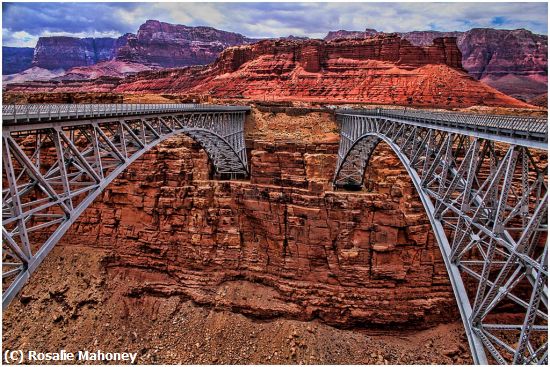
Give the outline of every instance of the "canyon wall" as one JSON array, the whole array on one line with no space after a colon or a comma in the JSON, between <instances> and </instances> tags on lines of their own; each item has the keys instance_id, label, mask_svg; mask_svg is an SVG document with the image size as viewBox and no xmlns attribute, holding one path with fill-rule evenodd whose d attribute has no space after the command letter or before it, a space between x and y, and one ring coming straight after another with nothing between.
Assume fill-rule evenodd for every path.
<instances>
[{"instance_id":1,"label":"canyon wall","mask_svg":"<svg viewBox=\"0 0 550 367\"><path fill-rule=\"evenodd\" d=\"M16 55L27 55L30 49L10 48L9 58L4 61L4 74L18 73L32 66L39 69L32 69L16 78L4 79L4 83L17 83L41 79L72 80L92 79L104 76L122 77L153 68L167 68L210 64L228 47L250 44L259 41L236 33L223 31L208 27L191 27L149 20L140 26L136 34L129 33L118 38L82 39L67 37L41 37L35 50L33 64L29 65L25 58ZM525 29L509 30L499 30L487 28L478 28L463 32L416 31L392 34L402 38L398 42L404 51L391 50L387 55L376 54L376 42L346 45L351 49L340 56L370 55L370 59L387 61L400 65L425 65L427 60L431 63L442 63L454 68L463 66L471 76L504 93L525 101L530 100L547 92L547 36L535 34ZM319 41L289 36L271 42L299 41L305 42L304 53L311 59L303 64L307 72L318 72L320 67L315 61L316 55L329 59L317 45ZM370 28L363 31L330 31L324 41L361 40L381 36L387 40L389 35ZM67 75L52 75L41 69L67 71ZM459 53L451 43L450 38L457 38ZM397 60L392 56L401 54L410 59ZM442 45L449 53L441 57L440 50ZM420 46L429 48L422 52L412 46ZM443 38L447 44L441 45L435 40ZM366 50L357 50L363 46ZM308 52L316 53L308 56Z\"/></svg>"},{"instance_id":2,"label":"canyon wall","mask_svg":"<svg viewBox=\"0 0 550 367\"><path fill-rule=\"evenodd\" d=\"M220 52L226 48L232 46L251 43L253 40L236 33L223 31L208 27L191 27L166 23L154 20L147 20L139 29L136 35L129 35L127 44L118 50L117 60L166 67L176 67L192 65L204 65L215 61Z\"/></svg>"},{"instance_id":3,"label":"canyon wall","mask_svg":"<svg viewBox=\"0 0 550 367\"><path fill-rule=\"evenodd\" d=\"M61 69L67 70L73 67L94 65L99 62L112 59L116 54L117 49L125 43L124 36L118 39L110 38L79 38L55 36L57 37L41 37L38 41L34 53L32 66L50 70Z\"/></svg>"},{"instance_id":4,"label":"canyon wall","mask_svg":"<svg viewBox=\"0 0 550 367\"><path fill-rule=\"evenodd\" d=\"M13 74L18 73L31 67L34 52L34 48L22 47L10 47L2 46L2 71L3 75Z\"/></svg>"},{"instance_id":5,"label":"canyon wall","mask_svg":"<svg viewBox=\"0 0 550 367\"><path fill-rule=\"evenodd\" d=\"M460 63L461 56L453 39L446 38L436 39L432 46L415 46L393 34L361 40L346 40L326 42L318 41L299 42L284 40L258 42L252 45L229 48L222 53L216 63L204 68L189 68L140 73L123 80L113 91L124 93L186 93L206 94L220 98L242 98L256 100L277 100L314 101L328 103L352 103L356 102L441 107L466 107L476 105L520 107L530 107L526 104L505 95L473 79L464 72Z\"/></svg>"},{"instance_id":6,"label":"canyon wall","mask_svg":"<svg viewBox=\"0 0 550 367\"><path fill-rule=\"evenodd\" d=\"M547 92L548 74L548 36L536 34L524 29L508 30L485 28L475 28L465 32L418 31L398 33L402 38L410 41L413 45L426 46L431 44L434 39L442 37L456 37L458 46L462 54L462 64L469 74L491 86L509 95L526 100ZM361 39L378 34L376 30L368 29L364 31L337 31L328 33L324 40L349 39Z\"/></svg>"},{"instance_id":7,"label":"canyon wall","mask_svg":"<svg viewBox=\"0 0 550 367\"><path fill-rule=\"evenodd\" d=\"M116 273L125 284L133 284L126 293L130 298L154 295L168 297L178 295L215 309L236 311L255 318L283 317L304 320L318 319L329 324L344 327L366 327L418 329L457 319L457 310L444 265L423 209L403 168L387 148L381 147L368 174L368 181L377 182L372 192L347 193L331 191L330 184L336 159L337 143L334 134L336 128L327 114L285 117L255 111L247 123L247 141L250 148L251 176L249 181L209 181L209 164L205 153L190 139L183 137L174 138L146 154L115 180L70 229L58 246L83 246L108 251L109 255L102 261L108 272ZM299 133L308 136L302 141L285 138L290 126L296 126ZM270 128L278 118L287 122L274 133Z\"/></svg>"},{"instance_id":8,"label":"canyon wall","mask_svg":"<svg viewBox=\"0 0 550 367\"><path fill-rule=\"evenodd\" d=\"M3 71L4 75L20 72L31 67L50 70L68 70L74 67L85 67L108 61L117 61L121 64L140 64L144 67L178 67L192 65L203 65L213 62L222 50L231 46L246 44L256 41L240 34L218 30L210 27L192 27L167 23L154 20L149 20L140 26L136 34L129 33L117 38L81 38L60 36L40 37L34 50L30 48L10 47L4 49ZM28 62L28 57L32 59L32 63Z\"/></svg>"},{"instance_id":9,"label":"canyon wall","mask_svg":"<svg viewBox=\"0 0 550 367\"><path fill-rule=\"evenodd\" d=\"M454 38L435 38L430 46L415 46L395 35L378 35L367 39L351 40L319 41L267 40L248 45L231 47L223 51L214 63L206 66L153 70L145 70L129 76L140 69L120 61L102 63L89 68L76 68L69 72L70 79L56 78L50 81L15 83L4 86L7 92L110 92L129 94L180 94L201 95L206 98L282 101L297 101L331 103L361 103L424 106L434 108L470 107L475 105L526 108L533 106L508 96L474 79L463 70L461 64L461 55ZM104 73L110 75L88 80L89 75L98 76Z\"/></svg>"},{"instance_id":10,"label":"canyon wall","mask_svg":"<svg viewBox=\"0 0 550 367\"><path fill-rule=\"evenodd\" d=\"M346 59L363 61L370 60L387 62L412 68L432 64L443 64L456 69L462 70L460 52L456 46L455 40L451 38L442 38L434 40L432 45L422 47L414 46L409 42L394 35L384 35L361 40L342 40L327 42L316 40L302 41L280 40L272 40L262 41L252 45L233 48L221 54L216 63L220 68L222 72L234 72L243 64L253 59L261 58L263 56L287 56L289 62L302 64L305 70L311 72L319 72L323 68L328 67L330 62L337 59Z\"/></svg>"},{"instance_id":11,"label":"canyon wall","mask_svg":"<svg viewBox=\"0 0 550 367\"><path fill-rule=\"evenodd\" d=\"M522 29L507 32L493 29L476 29L464 34L460 43L464 56L463 65L472 75L486 83L506 93L526 100L548 92L548 38L544 35L538 35L526 30Z\"/></svg>"}]
</instances>

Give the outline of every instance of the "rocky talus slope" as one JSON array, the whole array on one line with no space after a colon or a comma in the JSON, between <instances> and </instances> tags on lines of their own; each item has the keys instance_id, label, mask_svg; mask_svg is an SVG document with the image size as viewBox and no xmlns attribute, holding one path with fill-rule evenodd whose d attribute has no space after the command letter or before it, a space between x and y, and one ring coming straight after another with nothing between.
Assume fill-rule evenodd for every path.
<instances>
[{"instance_id":1,"label":"rocky talus slope","mask_svg":"<svg viewBox=\"0 0 550 367\"><path fill-rule=\"evenodd\" d=\"M70 80L74 81L95 79L122 78L140 72L158 69L158 67L149 66L139 63L111 60L107 61L101 62L91 66L77 67L72 68L67 72L56 78L51 79L55 81L58 80L62 81L66 80Z\"/></svg>"},{"instance_id":2,"label":"rocky talus slope","mask_svg":"<svg viewBox=\"0 0 550 367\"><path fill-rule=\"evenodd\" d=\"M338 139L336 127L326 114L316 113L297 117L254 111L246 126L251 163L250 181L210 181L207 155L188 138L177 137L152 150L123 173L79 219L4 316L4 344L12 346L62 346L69 348L120 346L140 349L140 361L159 363L469 363L452 292L441 257L421 205L410 182L395 156L382 146L367 174L371 192L348 193L331 191L330 182L334 169ZM362 331L337 330L330 326L357 328ZM53 281L69 268L70 277ZM98 332L93 335L85 331L92 328Z\"/></svg>"}]
</instances>

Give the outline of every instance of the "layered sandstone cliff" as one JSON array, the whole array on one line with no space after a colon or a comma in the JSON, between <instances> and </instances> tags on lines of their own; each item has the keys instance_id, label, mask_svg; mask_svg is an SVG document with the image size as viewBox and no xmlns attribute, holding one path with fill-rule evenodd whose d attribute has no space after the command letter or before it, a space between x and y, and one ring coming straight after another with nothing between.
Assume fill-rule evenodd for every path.
<instances>
[{"instance_id":1,"label":"layered sandstone cliff","mask_svg":"<svg viewBox=\"0 0 550 367\"><path fill-rule=\"evenodd\" d=\"M190 139L178 136L152 149L123 172L83 214L51 252L18 297L3 314L3 344L6 349L69 350L99 349L138 352L138 363L199 364L287 363L352 364L471 363L448 277L424 211L403 166L384 145L374 155L365 178L370 191L350 193L332 191L330 184L336 159L338 140L337 127L329 114L320 112L304 114L302 109L280 113L252 110L245 127L252 171L249 181L210 181L210 166L206 154Z\"/></svg>"},{"instance_id":2,"label":"layered sandstone cliff","mask_svg":"<svg viewBox=\"0 0 550 367\"><path fill-rule=\"evenodd\" d=\"M116 54L116 50L124 44L124 38L117 39L109 38L80 38L56 36L54 37L41 37L38 41L34 53L32 65L40 68L52 70L59 69L67 70L73 67L92 65L102 61L113 59Z\"/></svg>"},{"instance_id":3,"label":"layered sandstone cliff","mask_svg":"<svg viewBox=\"0 0 550 367\"><path fill-rule=\"evenodd\" d=\"M192 65L203 65L213 62L223 49L232 46L246 44L256 41L237 33L228 32L209 27L192 27L162 22L154 20L149 20L140 26L136 34L129 33L117 38L82 38L58 36L40 37L35 48L22 48L16 47L4 48L3 74L11 74L20 72L32 66L49 70L68 70L75 67L88 67L102 62L115 60L119 62L133 64L142 64L148 67L178 67ZM30 56L32 64L27 60Z\"/></svg>"},{"instance_id":4,"label":"layered sandstone cliff","mask_svg":"<svg viewBox=\"0 0 550 367\"><path fill-rule=\"evenodd\" d=\"M527 99L548 92L548 36L534 34L526 30L522 29L507 32L493 29L474 29L464 35L461 43L464 57L463 64L470 73L486 83L508 94Z\"/></svg>"},{"instance_id":5,"label":"layered sandstone cliff","mask_svg":"<svg viewBox=\"0 0 550 367\"><path fill-rule=\"evenodd\" d=\"M319 41L295 42L291 41L264 41L251 45L227 49L214 64L206 68L193 68L140 74L123 80L114 91L121 92L144 92L148 91L168 93L188 92L208 94L220 98L244 98L260 100L293 100L331 102L357 102L449 107L462 107L476 105L494 105L524 107L529 106L470 78L461 68L461 55L452 38L435 39L433 45L424 47L415 46L393 34L369 39L325 42Z\"/></svg>"},{"instance_id":6,"label":"layered sandstone cliff","mask_svg":"<svg viewBox=\"0 0 550 367\"><path fill-rule=\"evenodd\" d=\"M366 179L377 183L372 192L352 193L331 191L330 182L335 166L338 143L332 136L336 128L326 113L287 118L286 128L296 125L307 137L305 141L281 140L287 133L282 125L272 130L270 114L256 112L247 121L248 143L250 147L251 177L246 181L210 181L210 167L206 156L196 143L185 137L176 138L149 152L117 178L75 223L57 246L92 248L109 252L102 264L108 271L127 279L126 296L132 299L154 295L168 297L178 295L218 310L230 310L261 319L281 317L303 320L316 319L335 326L404 329L424 328L457 319L455 303L444 265L423 209L403 168L395 156L382 146Z\"/></svg>"},{"instance_id":7,"label":"layered sandstone cliff","mask_svg":"<svg viewBox=\"0 0 550 367\"><path fill-rule=\"evenodd\" d=\"M380 33L374 29L365 29L365 31L349 31L345 30L331 31L330 30L324 38L325 41L330 41L342 39L359 39L371 37Z\"/></svg>"},{"instance_id":8,"label":"layered sandstone cliff","mask_svg":"<svg viewBox=\"0 0 550 367\"><path fill-rule=\"evenodd\" d=\"M139 29L136 35L129 36L127 45L118 50L117 60L166 67L175 67L193 65L204 65L213 62L222 50L228 47L250 43L254 41L236 33L223 31L208 27L191 27L166 23L154 20L147 20Z\"/></svg>"},{"instance_id":9,"label":"layered sandstone cliff","mask_svg":"<svg viewBox=\"0 0 550 367\"><path fill-rule=\"evenodd\" d=\"M303 364L358 364L471 363L462 326L443 264L421 208L402 167L388 151L380 151L367 177L378 184L371 193L342 193L322 190L334 171L336 144L331 133L335 128L326 115L288 116L254 112L247 124L253 171L250 182L209 181L207 155L189 139L176 137L149 152L112 183L52 251L19 296L3 314L3 345L8 349L67 350L126 350L138 353L138 363L191 364L241 364L246 363ZM289 140L288 131L295 127L303 139Z\"/></svg>"},{"instance_id":10,"label":"layered sandstone cliff","mask_svg":"<svg viewBox=\"0 0 550 367\"><path fill-rule=\"evenodd\" d=\"M103 61L113 60L117 63L133 65L143 64L143 67L124 68L133 72L153 67L178 67L192 65L205 65L215 61L222 51L232 46L249 44L257 41L232 32L227 32L208 27L191 27L166 23L153 20L149 20L141 26L136 34L127 34L117 39L80 39L68 37L42 37L35 51L34 66L43 69L55 70L79 67L77 74L70 72L57 78L71 80L107 76L123 76L130 73L118 73L110 68L100 67L95 69L90 66ZM526 101L545 93L547 89L547 36L534 34L524 29L512 30L498 30L486 28L459 32L417 31L398 33L401 38L410 41L413 46L431 47L435 39L456 37L464 68L471 76L504 93ZM324 40L331 41L346 39L365 39L384 34L371 28L364 31L346 31L342 30L328 33ZM7 61L3 72L27 69L25 60L14 56ZM33 70L25 74L3 82L10 83L33 79ZM278 41L298 41L307 42L307 39L289 36ZM27 54L28 50L13 48L10 55ZM45 73L36 73L35 80L44 79Z\"/></svg>"},{"instance_id":11,"label":"layered sandstone cliff","mask_svg":"<svg viewBox=\"0 0 550 367\"><path fill-rule=\"evenodd\" d=\"M431 44L434 39L442 37L456 37L458 46L462 54L462 64L469 74L491 86L509 95L527 100L547 92L548 77L548 63L547 59L548 47L548 36L536 34L524 29L508 30L500 30L488 28L475 28L465 32L414 31L410 32L398 33L401 37L408 40L414 45L426 46ZM347 39L362 39L377 34L376 30L368 29L363 32L357 31L345 31L329 32L324 40Z\"/></svg>"},{"instance_id":12,"label":"layered sandstone cliff","mask_svg":"<svg viewBox=\"0 0 550 367\"><path fill-rule=\"evenodd\" d=\"M7 90L15 92L75 92L83 90L98 92L191 94L226 99L242 98L256 100L307 101L329 103L371 103L442 107L465 107L479 105L518 107L529 107L529 105L507 96L468 76L461 66L461 55L453 38L436 38L431 46L415 46L395 35L381 35L363 40L310 41L268 40L249 45L227 48L214 63L207 66L142 72L122 79L102 78L87 82L78 80L7 85Z\"/></svg>"}]
</instances>

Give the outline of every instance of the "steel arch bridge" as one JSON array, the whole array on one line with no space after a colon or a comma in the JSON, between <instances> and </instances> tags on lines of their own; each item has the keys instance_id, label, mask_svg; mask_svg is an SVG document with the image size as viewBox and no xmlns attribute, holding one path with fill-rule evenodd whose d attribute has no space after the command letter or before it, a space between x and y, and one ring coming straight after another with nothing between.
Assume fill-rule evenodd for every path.
<instances>
[{"instance_id":1,"label":"steel arch bridge","mask_svg":"<svg viewBox=\"0 0 550 367\"><path fill-rule=\"evenodd\" d=\"M249 173L244 138L244 121L250 107L179 104L97 104L76 105L51 104L47 105L3 105L2 144L3 174L2 179L2 305L6 307L62 236L105 187L140 156L161 142L178 134L190 136L202 146L213 164L217 177L226 178L246 177Z\"/></svg>"},{"instance_id":2,"label":"steel arch bridge","mask_svg":"<svg viewBox=\"0 0 550 367\"><path fill-rule=\"evenodd\" d=\"M427 112L418 110L366 109L362 110L340 110L335 113L342 129L334 185L338 188L360 188L371 156L380 142L386 142L397 155L407 170L426 210L448 271L475 363L548 364L548 314L547 281L548 277L547 216L548 203L547 182L548 159L547 120L538 118Z\"/></svg>"}]
</instances>

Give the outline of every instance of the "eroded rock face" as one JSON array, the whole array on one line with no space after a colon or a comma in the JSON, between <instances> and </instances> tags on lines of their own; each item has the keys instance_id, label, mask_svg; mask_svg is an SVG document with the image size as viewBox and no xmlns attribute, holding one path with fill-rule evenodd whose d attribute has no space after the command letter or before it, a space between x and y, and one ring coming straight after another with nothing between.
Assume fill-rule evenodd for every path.
<instances>
[{"instance_id":1,"label":"eroded rock face","mask_svg":"<svg viewBox=\"0 0 550 367\"><path fill-rule=\"evenodd\" d=\"M508 30L500 30L488 28L475 28L465 32L418 31L399 33L401 37L409 41L414 45L424 46L431 45L435 38L446 37L456 37L458 46L462 54L462 65L472 76L509 95L526 100L547 92L547 86L548 64L547 60L548 48L548 36L536 34L524 29ZM324 40L345 39L362 39L377 34L376 30L368 29L364 32L356 31L343 31L329 32Z\"/></svg>"},{"instance_id":2,"label":"eroded rock face","mask_svg":"<svg viewBox=\"0 0 550 367\"><path fill-rule=\"evenodd\" d=\"M70 230L60 245L67 246L74 244L107 250L112 254L104 266L133 280L127 294L132 298L149 294L170 296L183 295L197 303L219 309L228 309L258 318L288 317L302 320L319 319L332 325L404 328L420 328L457 318L454 298L438 248L430 231L428 221L399 162L387 150L382 150L376 163L378 168L370 171L368 176L377 182L376 193L350 193L329 191L336 158L337 143L307 144L291 141L283 142L255 141L250 153L252 174L250 182L224 182L208 180L208 163L205 154L188 138L175 138L147 154L133 165L105 191Z\"/></svg>"},{"instance_id":3,"label":"eroded rock face","mask_svg":"<svg viewBox=\"0 0 550 367\"><path fill-rule=\"evenodd\" d=\"M10 47L2 46L2 71L3 75L8 75L18 73L31 67L34 52L34 48L24 47Z\"/></svg>"},{"instance_id":4,"label":"eroded rock face","mask_svg":"<svg viewBox=\"0 0 550 367\"><path fill-rule=\"evenodd\" d=\"M362 102L439 107L465 107L475 105L482 105L528 107L528 105L505 95L471 78L461 69L460 54L453 39L440 38L435 40L433 45L425 47L414 46L394 35L388 35L362 40L346 40L326 42L312 40L303 42L283 41L264 41L251 45L226 49L215 63L205 68L192 68L140 74L123 80L114 91L136 93L151 91L159 93L177 93L182 91L207 94L221 98L239 98L279 100L317 101L328 103L349 102Z\"/></svg>"},{"instance_id":5,"label":"eroded rock face","mask_svg":"<svg viewBox=\"0 0 550 367\"><path fill-rule=\"evenodd\" d=\"M85 89L98 92L179 94L184 93L226 99L242 98L260 101L268 99L272 101L298 101L332 103L373 103L450 108L480 105L527 108L532 106L505 95L470 77L461 67L461 55L453 38L436 38L431 46L415 46L395 35L381 35L363 40L342 40L327 42L316 40L301 41L271 40L225 49L214 64L183 68L145 71L117 80L113 78L92 80L88 83L81 81L64 81L57 83L10 84L6 89L13 92L42 91L70 92Z\"/></svg>"},{"instance_id":6,"label":"eroded rock face","mask_svg":"<svg viewBox=\"0 0 550 367\"><path fill-rule=\"evenodd\" d=\"M376 35L380 33L374 29L367 29L364 31L349 31L345 30L331 31L328 32L327 36L325 36L324 40L328 41L342 39L358 39L365 38Z\"/></svg>"},{"instance_id":7,"label":"eroded rock face","mask_svg":"<svg viewBox=\"0 0 550 367\"><path fill-rule=\"evenodd\" d=\"M213 62L222 50L231 46L246 44L256 41L236 33L228 32L209 27L192 27L167 23L154 20L149 20L141 26L136 34L129 33L117 38L81 38L56 36L40 38L34 50L34 59L32 49L18 50L11 50L6 54L14 55L9 61L8 68L4 68L4 74L10 74L19 72L33 66L50 70L68 70L75 67L82 67L91 66L101 62L116 60L123 63L134 64L142 64L148 67L178 67L192 65L203 65ZM20 58L14 59L16 54L27 54L31 50L32 65ZM111 75L107 72L100 75Z\"/></svg>"},{"instance_id":8,"label":"eroded rock face","mask_svg":"<svg viewBox=\"0 0 550 367\"><path fill-rule=\"evenodd\" d=\"M548 38L544 35L538 35L523 29L507 31L488 29L474 29L464 34L461 44L461 48L464 56L463 63L465 68L474 76L492 86L506 93L520 98L527 99L547 92L548 76Z\"/></svg>"},{"instance_id":9,"label":"eroded rock face","mask_svg":"<svg viewBox=\"0 0 550 367\"><path fill-rule=\"evenodd\" d=\"M459 45L463 53L464 59L463 64L472 74L481 79L490 75L510 73L518 75L527 75L535 73L547 73L547 36L534 34L524 29L510 31L490 29L474 29L462 35Z\"/></svg>"},{"instance_id":10,"label":"eroded rock face","mask_svg":"<svg viewBox=\"0 0 550 367\"><path fill-rule=\"evenodd\" d=\"M240 45L249 43L254 40L246 38L240 34L218 30L210 27L191 27L166 23L154 20L147 20L139 29L136 35L131 35L126 46L118 50L117 60L167 67L171 67L208 64L214 61L222 50L230 46Z\"/></svg>"},{"instance_id":11,"label":"eroded rock face","mask_svg":"<svg viewBox=\"0 0 550 367\"><path fill-rule=\"evenodd\" d=\"M111 38L83 38L83 39L71 37L56 36L54 37L41 37L38 41L34 53L33 66L51 70L60 69L68 70L73 67L94 65L99 62L112 59L116 55L116 50L120 45L117 39Z\"/></svg>"}]
</instances>

